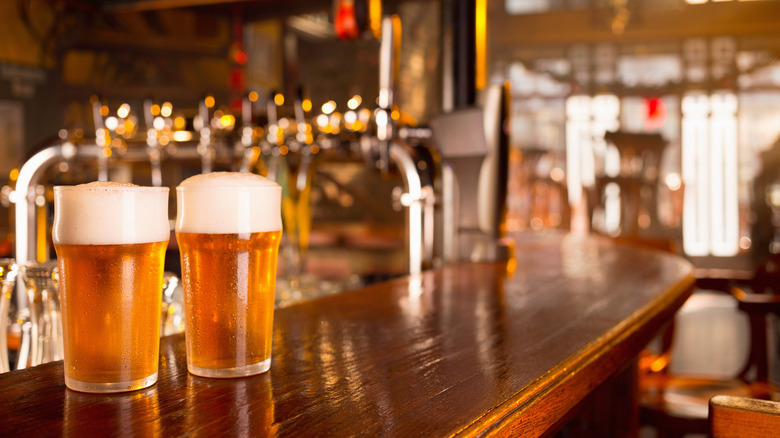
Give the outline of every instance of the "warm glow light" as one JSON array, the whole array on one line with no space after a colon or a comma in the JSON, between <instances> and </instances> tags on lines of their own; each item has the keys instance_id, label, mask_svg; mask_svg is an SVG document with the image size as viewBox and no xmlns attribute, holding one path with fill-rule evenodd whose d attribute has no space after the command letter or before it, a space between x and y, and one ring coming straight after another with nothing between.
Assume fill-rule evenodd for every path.
<instances>
[{"instance_id":1,"label":"warm glow light","mask_svg":"<svg viewBox=\"0 0 780 438\"><path fill-rule=\"evenodd\" d=\"M102 105L100 109L100 114L105 117L106 116L109 114L109 110L108 106L104 105Z\"/></svg>"},{"instance_id":2,"label":"warm glow light","mask_svg":"<svg viewBox=\"0 0 780 438\"><path fill-rule=\"evenodd\" d=\"M650 367L651 371L656 372L660 372L665 369L669 362L669 354L664 354L659 357L651 363Z\"/></svg>"},{"instance_id":3,"label":"warm glow light","mask_svg":"<svg viewBox=\"0 0 780 438\"><path fill-rule=\"evenodd\" d=\"M289 148L285 145L283 145L279 147L279 151L281 155L285 155L289 152Z\"/></svg>"},{"instance_id":4,"label":"warm glow light","mask_svg":"<svg viewBox=\"0 0 780 438\"><path fill-rule=\"evenodd\" d=\"M486 31L487 25L486 20L487 12L487 0L476 0L475 13L476 17L475 34L476 34L475 41L476 48L475 52L475 85L477 90L483 89L486 84Z\"/></svg>"},{"instance_id":5,"label":"warm glow light","mask_svg":"<svg viewBox=\"0 0 780 438\"><path fill-rule=\"evenodd\" d=\"M325 114L319 114L321 115L317 116L316 121L317 125L321 128L324 128L328 123L329 119L327 115Z\"/></svg>"},{"instance_id":6,"label":"warm glow light","mask_svg":"<svg viewBox=\"0 0 780 438\"><path fill-rule=\"evenodd\" d=\"M394 120L399 120L400 116L400 112L397 110L393 110L391 113L391 119Z\"/></svg>"},{"instance_id":7,"label":"warm glow light","mask_svg":"<svg viewBox=\"0 0 780 438\"><path fill-rule=\"evenodd\" d=\"M369 0L369 27L372 34L376 39L381 37L382 0Z\"/></svg>"},{"instance_id":8,"label":"warm glow light","mask_svg":"<svg viewBox=\"0 0 780 438\"><path fill-rule=\"evenodd\" d=\"M665 181L666 185L670 190L675 191L681 189L682 185L682 180L679 174L675 173L671 173L666 176Z\"/></svg>"},{"instance_id":9,"label":"warm glow light","mask_svg":"<svg viewBox=\"0 0 780 438\"><path fill-rule=\"evenodd\" d=\"M344 119L345 123L352 125L357 119L357 114L353 111L348 111L344 113Z\"/></svg>"},{"instance_id":10,"label":"warm glow light","mask_svg":"<svg viewBox=\"0 0 780 438\"><path fill-rule=\"evenodd\" d=\"M173 134L173 140L179 142L183 142L188 141L192 139L192 133L188 131L175 131Z\"/></svg>"},{"instance_id":11,"label":"warm glow light","mask_svg":"<svg viewBox=\"0 0 780 438\"><path fill-rule=\"evenodd\" d=\"M116 130L118 123L118 122L117 118L112 116L113 117L107 117L105 121L105 127L110 130Z\"/></svg>"},{"instance_id":12,"label":"warm glow light","mask_svg":"<svg viewBox=\"0 0 780 438\"><path fill-rule=\"evenodd\" d=\"M257 92L253 91L248 94L248 98L251 102L255 102L258 100L259 96Z\"/></svg>"},{"instance_id":13,"label":"warm glow light","mask_svg":"<svg viewBox=\"0 0 780 438\"><path fill-rule=\"evenodd\" d=\"M169 102L165 102L162 106L160 113L163 117L170 117L172 113L172 104Z\"/></svg>"},{"instance_id":14,"label":"warm glow light","mask_svg":"<svg viewBox=\"0 0 780 438\"><path fill-rule=\"evenodd\" d=\"M325 114L329 114L333 112L336 108L336 104L333 100L326 102L322 107L322 112Z\"/></svg>"},{"instance_id":15,"label":"warm glow light","mask_svg":"<svg viewBox=\"0 0 780 438\"><path fill-rule=\"evenodd\" d=\"M117 113L118 117L122 118L126 118L129 114L130 110L130 106L126 103L125 103L121 105L117 111Z\"/></svg>"},{"instance_id":16,"label":"warm glow light","mask_svg":"<svg viewBox=\"0 0 780 438\"><path fill-rule=\"evenodd\" d=\"M155 117L153 121L153 128L159 131L162 131L165 126L165 120L161 117Z\"/></svg>"},{"instance_id":17,"label":"warm glow light","mask_svg":"<svg viewBox=\"0 0 780 438\"><path fill-rule=\"evenodd\" d=\"M222 126L226 128L232 126L235 122L235 118L233 115L229 114L224 115L220 117L220 122Z\"/></svg>"},{"instance_id":18,"label":"warm glow light","mask_svg":"<svg viewBox=\"0 0 780 438\"><path fill-rule=\"evenodd\" d=\"M312 107L312 103L310 99L304 99L302 102L302 109L306 112L307 112L311 111Z\"/></svg>"},{"instance_id":19,"label":"warm glow light","mask_svg":"<svg viewBox=\"0 0 780 438\"><path fill-rule=\"evenodd\" d=\"M109 137L108 132L108 130L101 128L100 128L96 130L96 144L99 146L105 146L107 142L107 138Z\"/></svg>"},{"instance_id":20,"label":"warm glow light","mask_svg":"<svg viewBox=\"0 0 780 438\"><path fill-rule=\"evenodd\" d=\"M283 95L280 93L278 93L274 95L274 101L277 106L281 106L283 105L285 100Z\"/></svg>"},{"instance_id":21,"label":"warm glow light","mask_svg":"<svg viewBox=\"0 0 780 438\"><path fill-rule=\"evenodd\" d=\"M388 121L387 115L386 111L377 111L376 114L376 124L383 127L387 125Z\"/></svg>"},{"instance_id":22,"label":"warm glow light","mask_svg":"<svg viewBox=\"0 0 780 438\"><path fill-rule=\"evenodd\" d=\"M18 179L19 171L17 168L15 168L11 170L9 177L10 181L15 181Z\"/></svg>"},{"instance_id":23,"label":"warm glow light","mask_svg":"<svg viewBox=\"0 0 780 438\"><path fill-rule=\"evenodd\" d=\"M207 96L204 100L204 102L207 108L213 108L215 104L215 98L212 96Z\"/></svg>"},{"instance_id":24,"label":"warm glow light","mask_svg":"<svg viewBox=\"0 0 780 438\"><path fill-rule=\"evenodd\" d=\"M159 105L155 104L153 104L150 109L151 115L156 117L156 116L160 115L160 113L161 109Z\"/></svg>"},{"instance_id":25,"label":"warm glow light","mask_svg":"<svg viewBox=\"0 0 780 438\"><path fill-rule=\"evenodd\" d=\"M186 121L184 117L180 116L178 116L174 118L174 127L176 130L180 130L184 129L186 125Z\"/></svg>"},{"instance_id":26,"label":"warm glow light","mask_svg":"<svg viewBox=\"0 0 780 438\"><path fill-rule=\"evenodd\" d=\"M349 109L354 110L362 103L362 97L358 95L354 95L348 102L347 105Z\"/></svg>"}]
</instances>

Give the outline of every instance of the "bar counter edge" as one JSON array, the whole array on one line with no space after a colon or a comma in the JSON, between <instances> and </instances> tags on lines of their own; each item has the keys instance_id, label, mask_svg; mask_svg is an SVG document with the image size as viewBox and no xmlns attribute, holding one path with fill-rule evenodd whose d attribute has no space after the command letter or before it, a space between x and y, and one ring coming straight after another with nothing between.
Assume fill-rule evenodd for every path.
<instances>
[{"instance_id":1,"label":"bar counter edge","mask_svg":"<svg viewBox=\"0 0 780 438\"><path fill-rule=\"evenodd\" d=\"M42 435L89 436L116 435L121 428L137 435L272 436L328 435L521 436L547 436L570 420L579 405L609 379L634 364L639 353L692 293L695 281L691 264L681 258L667 253L620 244L606 238L553 234L516 236L516 258L508 263L463 263L276 310L272 370L262 375L237 379L205 379L187 374L183 334L162 338L159 382L146 390L110 395L83 394L64 388L62 361L0 375L0 434L12 436Z\"/></svg>"}]
</instances>

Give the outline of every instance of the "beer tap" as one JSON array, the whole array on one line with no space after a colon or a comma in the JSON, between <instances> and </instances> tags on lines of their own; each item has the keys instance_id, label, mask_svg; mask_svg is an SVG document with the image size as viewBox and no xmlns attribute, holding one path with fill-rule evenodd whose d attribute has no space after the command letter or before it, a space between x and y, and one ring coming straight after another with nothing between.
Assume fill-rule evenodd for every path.
<instances>
[{"instance_id":1,"label":"beer tap","mask_svg":"<svg viewBox=\"0 0 780 438\"><path fill-rule=\"evenodd\" d=\"M310 182L312 175L310 171L314 155L317 153L311 146L310 133L309 135L310 127L307 121L306 112L303 106L303 90L299 88L294 105L294 110L297 128L294 138L300 158L295 184L298 191L302 192L310 186Z\"/></svg>"},{"instance_id":2,"label":"beer tap","mask_svg":"<svg viewBox=\"0 0 780 438\"><path fill-rule=\"evenodd\" d=\"M213 143L211 125L210 109L214 106L215 101L212 96L208 96L199 102L198 112L199 126L195 128L199 131L200 139L197 149L202 161L202 173L210 173L213 169L213 163L216 152Z\"/></svg>"},{"instance_id":3,"label":"beer tap","mask_svg":"<svg viewBox=\"0 0 780 438\"><path fill-rule=\"evenodd\" d=\"M283 96L279 93L275 91L271 93L267 103L267 111L268 125L266 135L265 147L268 159L266 166L267 168L267 177L273 180L277 180L279 176L279 169L281 165L280 150L283 143L283 133L280 131L278 113L278 109L283 102Z\"/></svg>"},{"instance_id":4,"label":"beer tap","mask_svg":"<svg viewBox=\"0 0 780 438\"><path fill-rule=\"evenodd\" d=\"M293 240L297 243L298 255L296 276L300 277L305 271L311 228L312 212L310 202L310 197L315 168L314 158L319 148L312 143L310 131L311 127L307 122L306 111L303 105L303 90L299 89L293 105L297 128L295 135L291 138L289 143L297 145L295 153L288 154L287 161L297 161L288 167L293 178L288 189L296 195L291 197L295 207L295 226L293 231L296 235Z\"/></svg>"},{"instance_id":5,"label":"beer tap","mask_svg":"<svg viewBox=\"0 0 780 438\"><path fill-rule=\"evenodd\" d=\"M249 172L256 163L260 156L260 148L255 145L255 140L252 108L254 103L257 99L257 92L252 92L243 97L242 103L242 125L240 138L235 145L238 153L242 158L240 167L240 171L245 172Z\"/></svg>"},{"instance_id":6,"label":"beer tap","mask_svg":"<svg viewBox=\"0 0 780 438\"><path fill-rule=\"evenodd\" d=\"M108 113L108 107L104 105L101 98L97 95L93 95L90 100L91 101L94 125L96 138L95 142L98 147L102 149L101 154L97 157L98 167L98 181L108 181L108 158L110 155L110 136L105 127L104 118Z\"/></svg>"},{"instance_id":7,"label":"beer tap","mask_svg":"<svg viewBox=\"0 0 780 438\"><path fill-rule=\"evenodd\" d=\"M46 249L45 244L39 245L36 229L38 214L44 213L46 209L40 209L38 200L41 198L37 190L39 180L49 168L55 164L69 161L78 156L100 161L101 157L106 158L105 147L96 144L75 146L70 140L67 130L62 130L60 134L61 142L43 149L34 155L21 166L14 191L9 194L9 200L15 204L15 258L19 266L31 261L48 259L48 254L44 253L37 254L40 248ZM21 327L21 342L16 369L26 368L31 351L32 339L30 313L26 292L22 282L16 282L15 301L17 312L17 322ZM99 169L100 176L107 179L107 162L103 162L104 166Z\"/></svg>"},{"instance_id":8,"label":"beer tap","mask_svg":"<svg viewBox=\"0 0 780 438\"><path fill-rule=\"evenodd\" d=\"M423 183L421 172L418 168L416 155L412 148L396 135L393 114L396 110L394 103L394 92L398 73L400 49L401 24L399 16L385 16L382 21L382 32L380 45L379 74L379 107L375 113L377 129L377 152L376 167L383 173L389 172L389 163L393 162L400 172L404 185L403 190L397 190L394 194L395 201L406 208L406 222L407 236L406 247L409 274L416 275L421 273L426 262L431 261L433 257L432 250L433 228L432 230L434 193L430 182Z\"/></svg>"},{"instance_id":9,"label":"beer tap","mask_svg":"<svg viewBox=\"0 0 780 438\"><path fill-rule=\"evenodd\" d=\"M151 165L152 186L159 187L162 185L161 153L160 144L158 140L159 132L163 127L155 127L155 116L151 99L144 100L144 117L147 130L147 135L146 139L147 147L147 151Z\"/></svg>"},{"instance_id":10,"label":"beer tap","mask_svg":"<svg viewBox=\"0 0 780 438\"><path fill-rule=\"evenodd\" d=\"M382 37L380 43L379 95L378 102L378 108L375 113L375 118L377 130L378 147L376 165L383 174L389 171L389 150L394 134L394 124L392 116L394 101L394 96L398 67L400 47L400 36L401 28L399 17L384 17L382 24Z\"/></svg>"}]
</instances>

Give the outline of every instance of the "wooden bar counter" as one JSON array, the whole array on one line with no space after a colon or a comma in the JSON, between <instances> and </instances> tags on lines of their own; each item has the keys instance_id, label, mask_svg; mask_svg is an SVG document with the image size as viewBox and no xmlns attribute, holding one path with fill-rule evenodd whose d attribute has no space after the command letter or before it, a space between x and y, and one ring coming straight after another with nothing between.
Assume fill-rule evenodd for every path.
<instances>
[{"instance_id":1,"label":"wooden bar counter","mask_svg":"<svg viewBox=\"0 0 780 438\"><path fill-rule=\"evenodd\" d=\"M405 278L280 309L275 314L272 371L259 376L225 380L198 378L187 373L183 335L162 338L159 382L146 390L112 395L83 394L65 388L61 361L0 375L0 436L267 436L410 436L491 435L536 436L552 433L571 418L570 412L607 380L634 362L639 352L690 295L694 282L690 263L669 254L621 245L606 239L565 235L519 237L514 263L462 264L424 273L419 279Z\"/></svg>"}]
</instances>

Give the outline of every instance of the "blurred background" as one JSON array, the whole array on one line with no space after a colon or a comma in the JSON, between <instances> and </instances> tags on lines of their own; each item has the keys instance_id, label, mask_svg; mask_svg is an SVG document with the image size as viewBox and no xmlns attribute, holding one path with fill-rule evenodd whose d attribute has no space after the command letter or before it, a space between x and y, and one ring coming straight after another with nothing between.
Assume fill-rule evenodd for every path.
<instances>
[{"instance_id":1,"label":"blurred background","mask_svg":"<svg viewBox=\"0 0 780 438\"><path fill-rule=\"evenodd\" d=\"M500 232L559 230L664 240L694 262L701 277L753 278L780 249L776 230L780 214L779 145L780 121L780 2L725 0L489 0L357 1L107 0L7 0L0 3L0 184L3 188L0 222L0 256L14 256L14 189L22 165L37 152L54 144L99 144L106 159L64 160L37 179L36 205L50 216L51 185L96 180L102 167L110 179L174 186L183 178L202 171L247 169L265 174L311 175L309 185L291 185L286 225L302 230L308 270L342 281L357 272L356 284L404 274L404 210L396 190L404 181L397 171L375 171L382 163L365 138L379 136L381 17L393 15L403 30L395 33L394 90L390 114L396 129L422 128L405 137L416 151L415 159L435 167L447 155L425 130L441 115L480 104L481 93L494 83L506 89L506 113L501 126L508 139L506 193ZM49 258L43 222L37 258ZM189 142L200 146L198 153L177 155L176 148ZM272 158L290 154L281 168ZM303 155L317 157L310 171ZM331 256L348 248L357 251L341 257ZM298 216L311 218L291 225ZM437 169L428 178L442 178Z\"/></svg>"}]
</instances>

